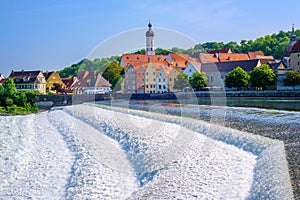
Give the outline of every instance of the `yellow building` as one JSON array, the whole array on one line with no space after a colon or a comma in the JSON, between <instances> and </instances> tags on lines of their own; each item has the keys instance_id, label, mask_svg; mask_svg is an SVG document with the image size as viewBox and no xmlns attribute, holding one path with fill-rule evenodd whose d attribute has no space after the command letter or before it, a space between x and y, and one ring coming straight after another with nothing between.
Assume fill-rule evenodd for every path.
<instances>
[{"instance_id":1,"label":"yellow building","mask_svg":"<svg viewBox=\"0 0 300 200\"><path fill-rule=\"evenodd\" d=\"M145 93L156 93L156 77L158 72L160 68L158 64L155 64L155 65L151 62L149 62L146 68L145 73Z\"/></svg>"},{"instance_id":2,"label":"yellow building","mask_svg":"<svg viewBox=\"0 0 300 200\"><path fill-rule=\"evenodd\" d=\"M181 73L175 68L174 68L170 70L168 76L168 91L170 92L174 92L174 82L177 78L177 76Z\"/></svg>"},{"instance_id":3,"label":"yellow building","mask_svg":"<svg viewBox=\"0 0 300 200\"><path fill-rule=\"evenodd\" d=\"M66 87L62 80L60 76L57 72L47 72L43 73L45 77L46 81L46 88L47 92L51 90L54 90L55 84L59 84L61 88L65 89Z\"/></svg>"}]
</instances>

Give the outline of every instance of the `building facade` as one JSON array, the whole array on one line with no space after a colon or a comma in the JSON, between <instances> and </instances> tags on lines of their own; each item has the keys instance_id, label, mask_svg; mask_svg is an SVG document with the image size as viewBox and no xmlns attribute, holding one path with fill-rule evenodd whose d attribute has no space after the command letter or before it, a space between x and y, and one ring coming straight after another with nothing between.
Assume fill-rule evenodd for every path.
<instances>
[{"instance_id":1,"label":"building facade","mask_svg":"<svg viewBox=\"0 0 300 200\"><path fill-rule=\"evenodd\" d=\"M126 70L125 76L123 81L124 85L123 83L124 90L123 88L123 93L128 94L132 94L136 93L136 71L133 65L131 64L129 64Z\"/></svg>"},{"instance_id":2,"label":"building facade","mask_svg":"<svg viewBox=\"0 0 300 200\"><path fill-rule=\"evenodd\" d=\"M19 91L27 91L32 90L40 92L42 94L46 94L46 80L44 76L42 71L27 71L21 70L23 71L12 71L9 77L13 79L16 86L16 89Z\"/></svg>"},{"instance_id":3,"label":"building facade","mask_svg":"<svg viewBox=\"0 0 300 200\"><path fill-rule=\"evenodd\" d=\"M60 76L57 72L46 72L42 74L45 76L46 82L46 90L47 92L54 89L54 88L58 86L54 86L57 84L63 89L67 88L66 87Z\"/></svg>"}]
</instances>

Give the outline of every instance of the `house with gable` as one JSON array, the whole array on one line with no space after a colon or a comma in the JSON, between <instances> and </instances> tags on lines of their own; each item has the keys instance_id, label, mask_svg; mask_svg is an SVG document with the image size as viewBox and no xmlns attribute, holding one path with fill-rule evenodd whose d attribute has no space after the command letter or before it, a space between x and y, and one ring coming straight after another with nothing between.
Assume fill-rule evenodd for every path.
<instances>
[{"instance_id":1,"label":"house with gable","mask_svg":"<svg viewBox=\"0 0 300 200\"><path fill-rule=\"evenodd\" d=\"M54 72L44 72L43 75L45 76L46 82L46 90L47 92L54 89L56 87L57 83L60 87L61 88L65 90L66 87L59 74L58 73L53 71Z\"/></svg>"},{"instance_id":2,"label":"house with gable","mask_svg":"<svg viewBox=\"0 0 300 200\"><path fill-rule=\"evenodd\" d=\"M174 92L174 83L176 80L178 76L181 72L175 67L174 68L170 68L169 70L168 77L168 91L170 92Z\"/></svg>"},{"instance_id":3,"label":"house with gable","mask_svg":"<svg viewBox=\"0 0 300 200\"><path fill-rule=\"evenodd\" d=\"M111 93L111 84L99 73L94 72L96 71L91 72L85 71L79 71L77 75L77 80L74 84L73 89L74 93L79 94L98 94Z\"/></svg>"},{"instance_id":4,"label":"house with gable","mask_svg":"<svg viewBox=\"0 0 300 200\"><path fill-rule=\"evenodd\" d=\"M74 76L70 76L72 77L65 78L61 78L61 79L65 86L65 92L70 94L73 93L73 88L75 81L76 83L77 78Z\"/></svg>"},{"instance_id":5,"label":"house with gable","mask_svg":"<svg viewBox=\"0 0 300 200\"><path fill-rule=\"evenodd\" d=\"M194 75L192 74L196 72L201 72L201 63L191 63L185 68L186 69L182 72L188 76L188 78L190 78Z\"/></svg>"},{"instance_id":6,"label":"house with gable","mask_svg":"<svg viewBox=\"0 0 300 200\"><path fill-rule=\"evenodd\" d=\"M158 64L154 64L151 62L149 62L145 70L145 93L156 93L156 81L157 71L159 71L160 67L160 65Z\"/></svg>"},{"instance_id":7,"label":"house with gable","mask_svg":"<svg viewBox=\"0 0 300 200\"><path fill-rule=\"evenodd\" d=\"M136 84L137 92L138 94L142 94L145 93L145 72L147 65L148 64L141 64L139 65L135 68L136 72Z\"/></svg>"},{"instance_id":8,"label":"house with gable","mask_svg":"<svg viewBox=\"0 0 300 200\"><path fill-rule=\"evenodd\" d=\"M46 94L46 80L44 76L42 71L39 70L35 71L24 71L26 70L18 71L14 71L12 70L10 75L8 77L13 79L16 86L16 89L19 91L27 91L32 90L40 92L42 94Z\"/></svg>"},{"instance_id":9,"label":"house with gable","mask_svg":"<svg viewBox=\"0 0 300 200\"><path fill-rule=\"evenodd\" d=\"M126 66L126 72L123 81L123 87L121 87L122 89L121 88L122 93L128 94L132 94L136 93L136 72L135 68L132 64L128 64L127 68Z\"/></svg>"},{"instance_id":10,"label":"house with gable","mask_svg":"<svg viewBox=\"0 0 300 200\"><path fill-rule=\"evenodd\" d=\"M164 93L168 92L168 76L170 67L165 66L162 65L161 64L160 69L157 74L156 81L156 93Z\"/></svg>"}]
</instances>

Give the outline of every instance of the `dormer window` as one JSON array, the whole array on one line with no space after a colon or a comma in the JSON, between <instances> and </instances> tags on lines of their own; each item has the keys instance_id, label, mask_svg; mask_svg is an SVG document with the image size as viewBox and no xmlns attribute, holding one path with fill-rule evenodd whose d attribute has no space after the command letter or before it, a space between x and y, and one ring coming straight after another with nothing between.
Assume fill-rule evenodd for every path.
<instances>
[{"instance_id":1,"label":"dormer window","mask_svg":"<svg viewBox=\"0 0 300 200\"><path fill-rule=\"evenodd\" d=\"M24 77L23 80L23 82L28 82L29 80L29 78L28 77Z\"/></svg>"}]
</instances>

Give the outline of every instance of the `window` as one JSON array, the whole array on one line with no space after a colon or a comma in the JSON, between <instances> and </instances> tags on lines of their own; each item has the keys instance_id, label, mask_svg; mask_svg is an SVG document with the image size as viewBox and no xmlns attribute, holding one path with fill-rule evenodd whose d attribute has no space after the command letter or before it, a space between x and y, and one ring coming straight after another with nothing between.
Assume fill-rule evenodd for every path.
<instances>
[{"instance_id":1,"label":"window","mask_svg":"<svg viewBox=\"0 0 300 200\"><path fill-rule=\"evenodd\" d=\"M298 57L300 57L300 54L298 54Z\"/></svg>"},{"instance_id":2,"label":"window","mask_svg":"<svg viewBox=\"0 0 300 200\"><path fill-rule=\"evenodd\" d=\"M148 79L146 79L146 82L148 82Z\"/></svg>"},{"instance_id":3,"label":"window","mask_svg":"<svg viewBox=\"0 0 300 200\"><path fill-rule=\"evenodd\" d=\"M140 72L138 72L138 76L140 76Z\"/></svg>"},{"instance_id":4,"label":"window","mask_svg":"<svg viewBox=\"0 0 300 200\"><path fill-rule=\"evenodd\" d=\"M155 72L153 72L153 75L155 75Z\"/></svg>"},{"instance_id":5,"label":"window","mask_svg":"<svg viewBox=\"0 0 300 200\"><path fill-rule=\"evenodd\" d=\"M161 82L161 79L159 77L159 82Z\"/></svg>"},{"instance_id":6,"label":"window","mask_svg":"<svg viewBox=\"0 0 300 200\"><path fill-rule=\"evenodd\" d=\"M189 68L189 72L192 72L191 68L190 70Z\"/></svg>"},{"instance_id":7,"label":"window","mask_svg":"<svg viewBox=\"0 0 300 200\"><path fill-rule=\"evenodd\" d=\"M298 62L298 66L300 66L300 62Z\"/></svg>"},{"instance_id":8,"label":"window","mask_svg":"<svg viewBox=\"0 0 300 200\"><path fill-rule=\"evenodd\" d=\"M213 82L213 76L211 76L211 82Z\"/></svg>"},{"instance_id":9,"label":"window","mask_svg":"<svg viewBox=\"0 0 300 200\"><path fill-rule=\"evenodd\" d=\"M163 82L165 82L165 78L163 78Z\"/></svg>"},{"instance_id":10,"label":"window","mask_svg":"<svg viewBox=\"0 0 300 200\"><path fill-rule=\"evenodd\" d=\"M148 72L146 72L146 76L148 76Z\"/></svg>"},{"instance_id":11,"label":"window","mask_svg":"<svg viewBox=\"0 0 300 200\"><path fill-rule=\"evenodd\" d=\"M172 78L170 78L170 81L172 81Z\"/></svg>"},{"instance_id":12,"label":"window","mask_svg":"<svg viewBox=\"0 0 300 200\"><path fill-rule=\"evenodd\" d=\"M56 79L55 75L54 77L53 75L52 79Z\"/></svg>"},{"instance_id":13,"label":"window","mask_svg":"<svg viewBox=\"0 0 300 200\"><path fill-rule=\"evenodd\" d=\"M155 78L152 80L155 81Z\"/></svg>"},{"instance_id":14,"label":"window","mask_svg":"<svg viewBox=\"0 0 300 200\"><path fill-rule=\"evenodd\" d=\"M161 85L159 85L159 89L161 89Z\"/></svg>"},{"instance_id":15,"label":"window","mask_svg":"<svg viewBox=\"0 0 300 200\"><path fill-rule=\"evenodd\" d=\"M144 75L144 72L141 74Z\"/></svg>"},{"instance_id":16,"label":"window","mask_svg":"<svg viewBox=\"0 0 300 200\"><path fill-rule=\"evenodd\" d=\"M142 78L142 82L144 82L144 78Z\"/></svg>"}]
</instances>

